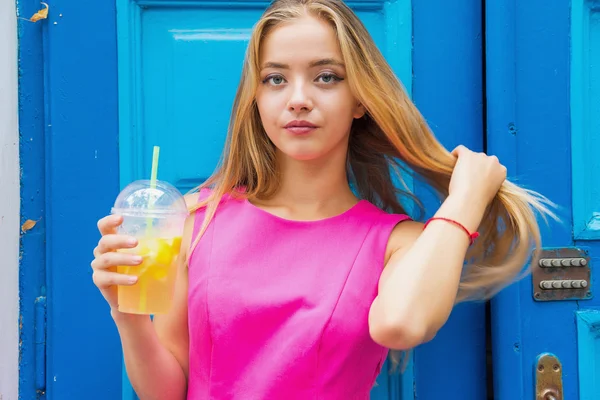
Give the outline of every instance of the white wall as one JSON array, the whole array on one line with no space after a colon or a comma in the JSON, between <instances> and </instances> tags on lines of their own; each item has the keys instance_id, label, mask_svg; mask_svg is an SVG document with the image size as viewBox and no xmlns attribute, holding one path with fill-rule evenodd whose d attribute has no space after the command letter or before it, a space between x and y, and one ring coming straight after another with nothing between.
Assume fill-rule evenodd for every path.
<instances>
[{"instance_id":1,"label":"white wall","mask_svg":"<svg viewBox=\"0 0 600 400\"><path fill-rule=\"evenodd\" d=\"M18 400L18 342L19 338L18 323L18 295L19 239L20 229L19 222L20 204L18 112L17 81L17 41L15 0L0 0L0 7L0 400Z\"/></svg>"}]
</instances>

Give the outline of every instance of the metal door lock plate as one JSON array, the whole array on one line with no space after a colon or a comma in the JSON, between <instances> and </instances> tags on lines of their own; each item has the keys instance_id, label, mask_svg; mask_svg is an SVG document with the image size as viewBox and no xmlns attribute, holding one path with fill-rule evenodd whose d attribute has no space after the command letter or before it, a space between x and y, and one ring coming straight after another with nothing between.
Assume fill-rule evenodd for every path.
<instances>
[{"instance_id":1,"label":"metal door lock plate","mask_svg":"<svg viewBox=\"0 0 600 400\"><path fill-rule=\"evenodd\" d=\"M587 300L592 298L590 258L586 251L576 248L548 248L541 250L539 262L532 266L533 293L535 301L543 301Z\"/></svg>"},{"instance_id":2,"label":"metal door lock plate","mask_svg":"<svg viewBox=\"0 0 600 400\"><path fill-rule=\"evenodd\" d=\"M562 370L562 366L559 360L555 355L549 353L545 353L538 356L537 362L535 366L536 390L536 400L564 400L563 393Z\"/></svg>"}]
</instances>

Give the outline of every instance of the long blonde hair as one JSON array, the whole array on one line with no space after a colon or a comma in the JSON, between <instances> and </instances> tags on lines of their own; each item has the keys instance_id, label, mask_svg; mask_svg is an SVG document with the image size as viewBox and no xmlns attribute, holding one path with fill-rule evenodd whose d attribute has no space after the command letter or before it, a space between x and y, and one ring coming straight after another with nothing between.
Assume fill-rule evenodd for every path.
<instances>
[{"instance_id":1,"label":"long blonde hair","mask_svg":"<svg viewBox=\"0 0 600 400\"><path fill-rule=\"evenodd\" d=\"M261 43L271 30L279 24L296 19L308 14L329 22L336 32L347 73L348 82L354 95L367 111L365 117L354 121L350 135L348 154L348 178L358 195L388 212L406 213L399 198L411 198L422 215L423 207L405 184L402 189L395 187L393 177L402 182L403 174L411 174L432 187L442 200L447 196L450 179L456 160L434 137L424 119L406 94L401 84L357 16L340 0L276 0L270 5L254 28L249 44L240 82L235 98L223 157L216 172L197 189L208 187L212 189L208 197L190 208L190 212L206 206L206 215L198 235L191 246L193 251L213 217L220 199L227 194L235 197L268 198L278 191L280 183L275 154L275 147L264 131L255 99L259 78L259 54ZM549 203L541 196L506 181L487 209L479 230L481 235L468 253L458 292L457 301L488 298L516 279L532 254L532 248L540 249L541 243L535 212L552 215L547 207ZM533 260L537 260L537 249L533 254Z\"/></svg>"}]
</instances>

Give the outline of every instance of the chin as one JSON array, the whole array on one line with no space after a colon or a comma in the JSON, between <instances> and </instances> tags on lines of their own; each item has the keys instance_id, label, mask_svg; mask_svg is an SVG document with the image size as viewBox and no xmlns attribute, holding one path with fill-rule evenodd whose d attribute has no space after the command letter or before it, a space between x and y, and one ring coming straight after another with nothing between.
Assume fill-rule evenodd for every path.
<instances>
[{"instance_id":1,"label":"chin","mask_svg":"<svg viewBox=\"0 0 600 400\"><path fill-rule=\"evenodd\" d=\"M317 149L312 146L285 146L279 149L283 155L289 158L300 161L309 161L317 159L323 156L324 151L323 153L322 149Z\"/></svg>"}]
</instances>

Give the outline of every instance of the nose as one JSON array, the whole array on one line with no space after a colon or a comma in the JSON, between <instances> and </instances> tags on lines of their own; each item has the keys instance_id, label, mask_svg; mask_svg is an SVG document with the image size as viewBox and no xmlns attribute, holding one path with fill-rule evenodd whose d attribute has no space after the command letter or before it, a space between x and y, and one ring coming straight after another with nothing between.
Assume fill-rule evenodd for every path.
<instances>
[{"instance_id":1,"label":"nose","mask_svg":"<svg viewBox=\"0 0 600 400\"><path fill-rule=\"evenodd\" d=\"M293 91L290 98L288 102L288 110L293 112L310 111L313 109L313 102L310 95L307 90L303 82L297 82L293 87Z\"/></svg>"}]
</instances>

